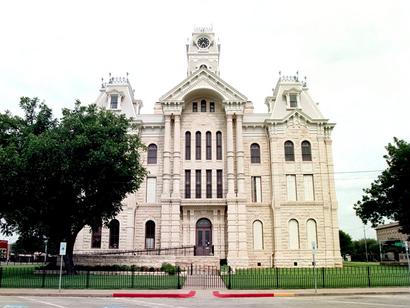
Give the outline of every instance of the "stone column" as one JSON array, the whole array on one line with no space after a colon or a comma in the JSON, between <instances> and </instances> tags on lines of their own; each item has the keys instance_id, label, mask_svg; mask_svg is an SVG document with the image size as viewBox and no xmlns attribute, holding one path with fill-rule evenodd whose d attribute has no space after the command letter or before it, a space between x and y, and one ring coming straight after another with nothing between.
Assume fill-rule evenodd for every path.
<instances>
[{"instance_id":1,"label":"stone column","mask_svg":"<svg viewBox=\"0 0 410 308\"><path fill-rule=\"evenodd\" d=\"M164 142L163 167L163 187L162 198L169 198L170 196L170 176L171 178L170 171L170 152L171 130L171 122L170 115L165 115L165 121Z\"/></svg>"},{"instance_id":2,"label":"stone column","mask_svg":"<svg viewBox=\"0 0 410 308\"><path fill-rule=\"evenodd\" d=\"M233 198L235 197L234 188L234 183L235 179L234 172L234 162L233 141L233 134L232 117L231 113L226 115L227 119L227 134L226 138L227 142L227 198Z\"/></svg>"},{"instance_id":3,"label":"stone column","mask_svg":"<svg viewBox=\"0 0 410 308\"><path fill-rule=\"evenodd\" d=\"M175 115L174 118L174 148L173 159L174 157L173 166L173 190L172 197L175 198L179 198L180 196L180 142L180 115Z\"/></svg>"},{"instance_id":4,"label":"stone column","mask_svg":"<svg viewBox=\"0 0 410 308\"><path fill-rule=\"evenodd\" d=\"M238 197L244 197L244 184L245 180L244 175L244 154L243 145L242 124L242 120L243 116L241 115L237 115L236 118L236 144L237 166L237 185Z\"/></svg>"}]
</instances>

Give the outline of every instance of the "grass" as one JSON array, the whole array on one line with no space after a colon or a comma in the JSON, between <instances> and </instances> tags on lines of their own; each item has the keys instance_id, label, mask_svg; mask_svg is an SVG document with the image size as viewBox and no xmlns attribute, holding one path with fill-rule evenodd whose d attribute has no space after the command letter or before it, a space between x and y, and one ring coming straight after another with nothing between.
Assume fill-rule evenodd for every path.
<instances>
[{"instance_id":1,"label":"grass","mask_svg":"<svg viewBox=\"0 0 410 308\"><path fill-rule=\"evenodd\" d=\"M145 275L132 274L131 272L101 272L101 274L90 274L82 273L74 275L62 275L62 288L67 289L82 289L86 288L95 289L176 289L178 286L178 275L156 275L156 273L148 273ZM36 273L33 267L19 268L7 268L2 269L2 275L0 285L1 288L58 288L59 278L59 274L48 274ZM180 278L181 285L183 282L183 277Z\"/></svg>"},{"instance_id":2,"label":"grass","mask_svg":"<svg viewBox=\"0 0 410 308\"><path fill-rule=\"evenodd\" d=\"M367 262L349 261L345 261L343 262L344 266L351 267L357 267L378 266L383 266L378 262Z\"/></svg>"}]
</instances>

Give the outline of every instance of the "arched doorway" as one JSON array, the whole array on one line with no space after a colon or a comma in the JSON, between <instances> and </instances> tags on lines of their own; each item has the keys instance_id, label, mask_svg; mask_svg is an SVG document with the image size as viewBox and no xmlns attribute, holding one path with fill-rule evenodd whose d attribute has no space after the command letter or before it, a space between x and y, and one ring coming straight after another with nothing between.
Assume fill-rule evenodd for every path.
<instances>
[{"instance_id":1,"label":"arched doorway","mask_svg":"<svg viewBox=\"0 0 410 308\"><path fill-rule=\"evenodd\" d=\"M213 254L212 235L212 226L211 222L207 219L206 218L202 218L197 221L196 226L196 255L199 256L206 256L211 255Z\"/></svg>"}]
</instances>

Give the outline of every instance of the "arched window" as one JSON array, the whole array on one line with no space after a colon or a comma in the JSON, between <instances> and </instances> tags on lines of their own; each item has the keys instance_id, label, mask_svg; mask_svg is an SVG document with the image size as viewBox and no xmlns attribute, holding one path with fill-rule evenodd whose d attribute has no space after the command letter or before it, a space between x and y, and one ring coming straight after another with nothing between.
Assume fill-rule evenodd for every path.
<instances>
[{"instance_id":1,"label":"arched window","mask_svg":"<svg viewBox=\"0 0 410 308\"><path fill-rule=\"evenodd\" d=\"M263 225L261 221L257 220L256 219L253 223L253 242L254 250L262 250L264 245L263 244L264 240L263 239Z\"/></svg>"},{"instance_id":2,"label":"arched window","mask_svg":"<svg viewBox=\"0 0 410 308\"><path fill-rule=\"evenodd\" d=\"M297 220L293 219L291 219L288 224L289 240L289 249L298 249L300 248L299 239L299 225Z\"/></svg>"},{"instance_id":3,"label":"arched window","mask_svg":"<svg viewBox=\"0 0 410 308\"><path fill-rule=\"evenodd\" d=\"M191 160L191 134L188 130L185 134L185 159L187 160Z\"/></svg>"},{"instance_id":4,"label":"arched window","mask_svg":"<svg viewBox=\"0 0 410 308\"><path fill-rule=\"evenodd\" d=\"M303 141L301 145L302 149L302 160L305 161L312 161L311 146L310 142L305 140L306 141Z\"/></svg>"},{"instance_id":5,"label":"arched window","mask_svg":"<svg viewBox=\"0 0 410 308\"><path fill-rule=\"evenodd\" d=\"M216 134L216 159L218 160L222 160L222 134L219 130Z\"/></svg>"},{"instance_id":6,"label":"arched window","mask_svg":"<svg viewBox=\"0 0 410 308\"><path fill-rule=\"evenodd\" d=\"M120 225L118 220L117 219L113 219L109 224L109 248L112 249L118 249L119 247L119 227Z\"/></svg>"},{"instance_id":7,"label":"arched window","mask_svg":"<svg viewBox=\"0 0 410 308\"><path fill-rule=\"evenodd\" d=\"M92 229L91 242L91 248L101 248L101 235L102 227L101 225L95 229Z\"/></svg>"},{"instance_id":8,"label":"arched window","mask_svg":"<svg viewBox=\"0 0 410 308\"><path fill-rule=\"evenodd\" d=\"M285 161L294 161L295 159L294 150L294 146L293 142L288 140L289 141L286 141L284 145L285 157Z\"/></svg>"},{"instance_id":9,"label":"arched window","mask_svg":"<svg viewBox=\"0 0 410 308\"><path fill-rule=\"evenodd\" d=\"M157 162L157 146L154 144L150 144L148 147L148 158L147 163L150 164L156 164Z\"/></svg>"},{"instance_id":10,"label":"arched window","mask_svg":"<svg viewBox=\"0 0 410 308\"><path fill-rule=\"evenodd\" d=\"M212 158L212 141L211 132L207 131L209 132L206 132L206 158L207 160L211 160Z\"/></svg>"},{"instance_id":11,"label":"arched window","mask_svg":"<svg viewBox=\"0 0 410 308\"><path fill-rule=\"evenodd\" d=\"M154 249L155 247L155 223L151 220L150 220L146 222L145 227L145 249Z\"/></svg>"},{"instance_id":12,"label":"arched window","mask_svg":"<svg viewBox=\"0 0 410 308\"><path fill-rule=\"evenodd\" d=\"M259 163L261 162L260 155L260 147L257 143L253 143L250 148L251 156L251 163Z\"/></svg>"},{"instance_id":13,"label":"arched window","mask_svg":"<svg viewBox=\"0 0 410 308\"><path fill-rule=\"evenodd\" d=\"M307 245L308 249L312 249L312 246L314 242L315 244L316 249L318 247L317 234L317 225L315 220L313 219L308 219L307 222L306 227L307 225Z\"/></svg>"},{"instance_id":14,"label":"arched window","mask_svg":"<svg viewBox=\"0 0 410 308\"><path fill-rule=\"evenodd\" d=\"M201 160L201 132L197 131L196 134L195 139L196 137L195 144L195 156L196 160Z\"/></svg>"}]
</instances>

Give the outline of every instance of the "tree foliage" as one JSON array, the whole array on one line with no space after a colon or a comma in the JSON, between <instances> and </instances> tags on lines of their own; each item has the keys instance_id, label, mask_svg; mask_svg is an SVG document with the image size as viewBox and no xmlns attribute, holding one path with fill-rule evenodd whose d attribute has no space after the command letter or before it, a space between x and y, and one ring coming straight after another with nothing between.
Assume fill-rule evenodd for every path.
<instances>
[{"instance_id":1,"label":"tree foliage","mask_svg":"<svg viewBox=\"0 0 410 308\"><path fill-rule=\"evenodd\" d=\"M384 156L388 166L376 180L372 183L370 188L364 189L364 194L361 201L358 201L354 206L356 213L362 220L366 224L369 220L374 227L382 223L387 219L398 221L401 227L401 233L410 234L410 145L408 142L394 138L394 143L389 143L386 149L388 154Z\"/></svg>"},{"instance_id":2,"label":"tree foliage","mask_svg":"<svg viewBox=\"0 0 410 308\"><path fill-rule=\"evenodd\" d=\"M341 255L343 256L348 255L346 254L352 255L353 251L353 244L351 236L347 233L341 230L339 230L339 237L340 243Z\"/></svg>"},{"instance_id":3,"label":"tree foliage","mask_svg":"<svg viewBox=\"0 0 410 308\"><path fill-rule=\"evenodd\" d=\"M35 234L39 237L49 238L49 242L67 241L67 250L66 267L71 271L73 267L72 257L74 242L79 231L86 225L93 227L106 223L120 212L122 208L121 202L128 194L137 190L145 177L146 171L140 163L140 153L144 146L137 135L129 133L132 126L131 121L122 116L98 108L94 105L83 106L77 101L74 109L64 109L60 120L53 118L51 110L36 98L23 97L19 103L25 114L23 117L14 116L7 112L0 115L0 206L1 230L6 233L15 232L22 234Z\"/></svg>"}]
</instances>

